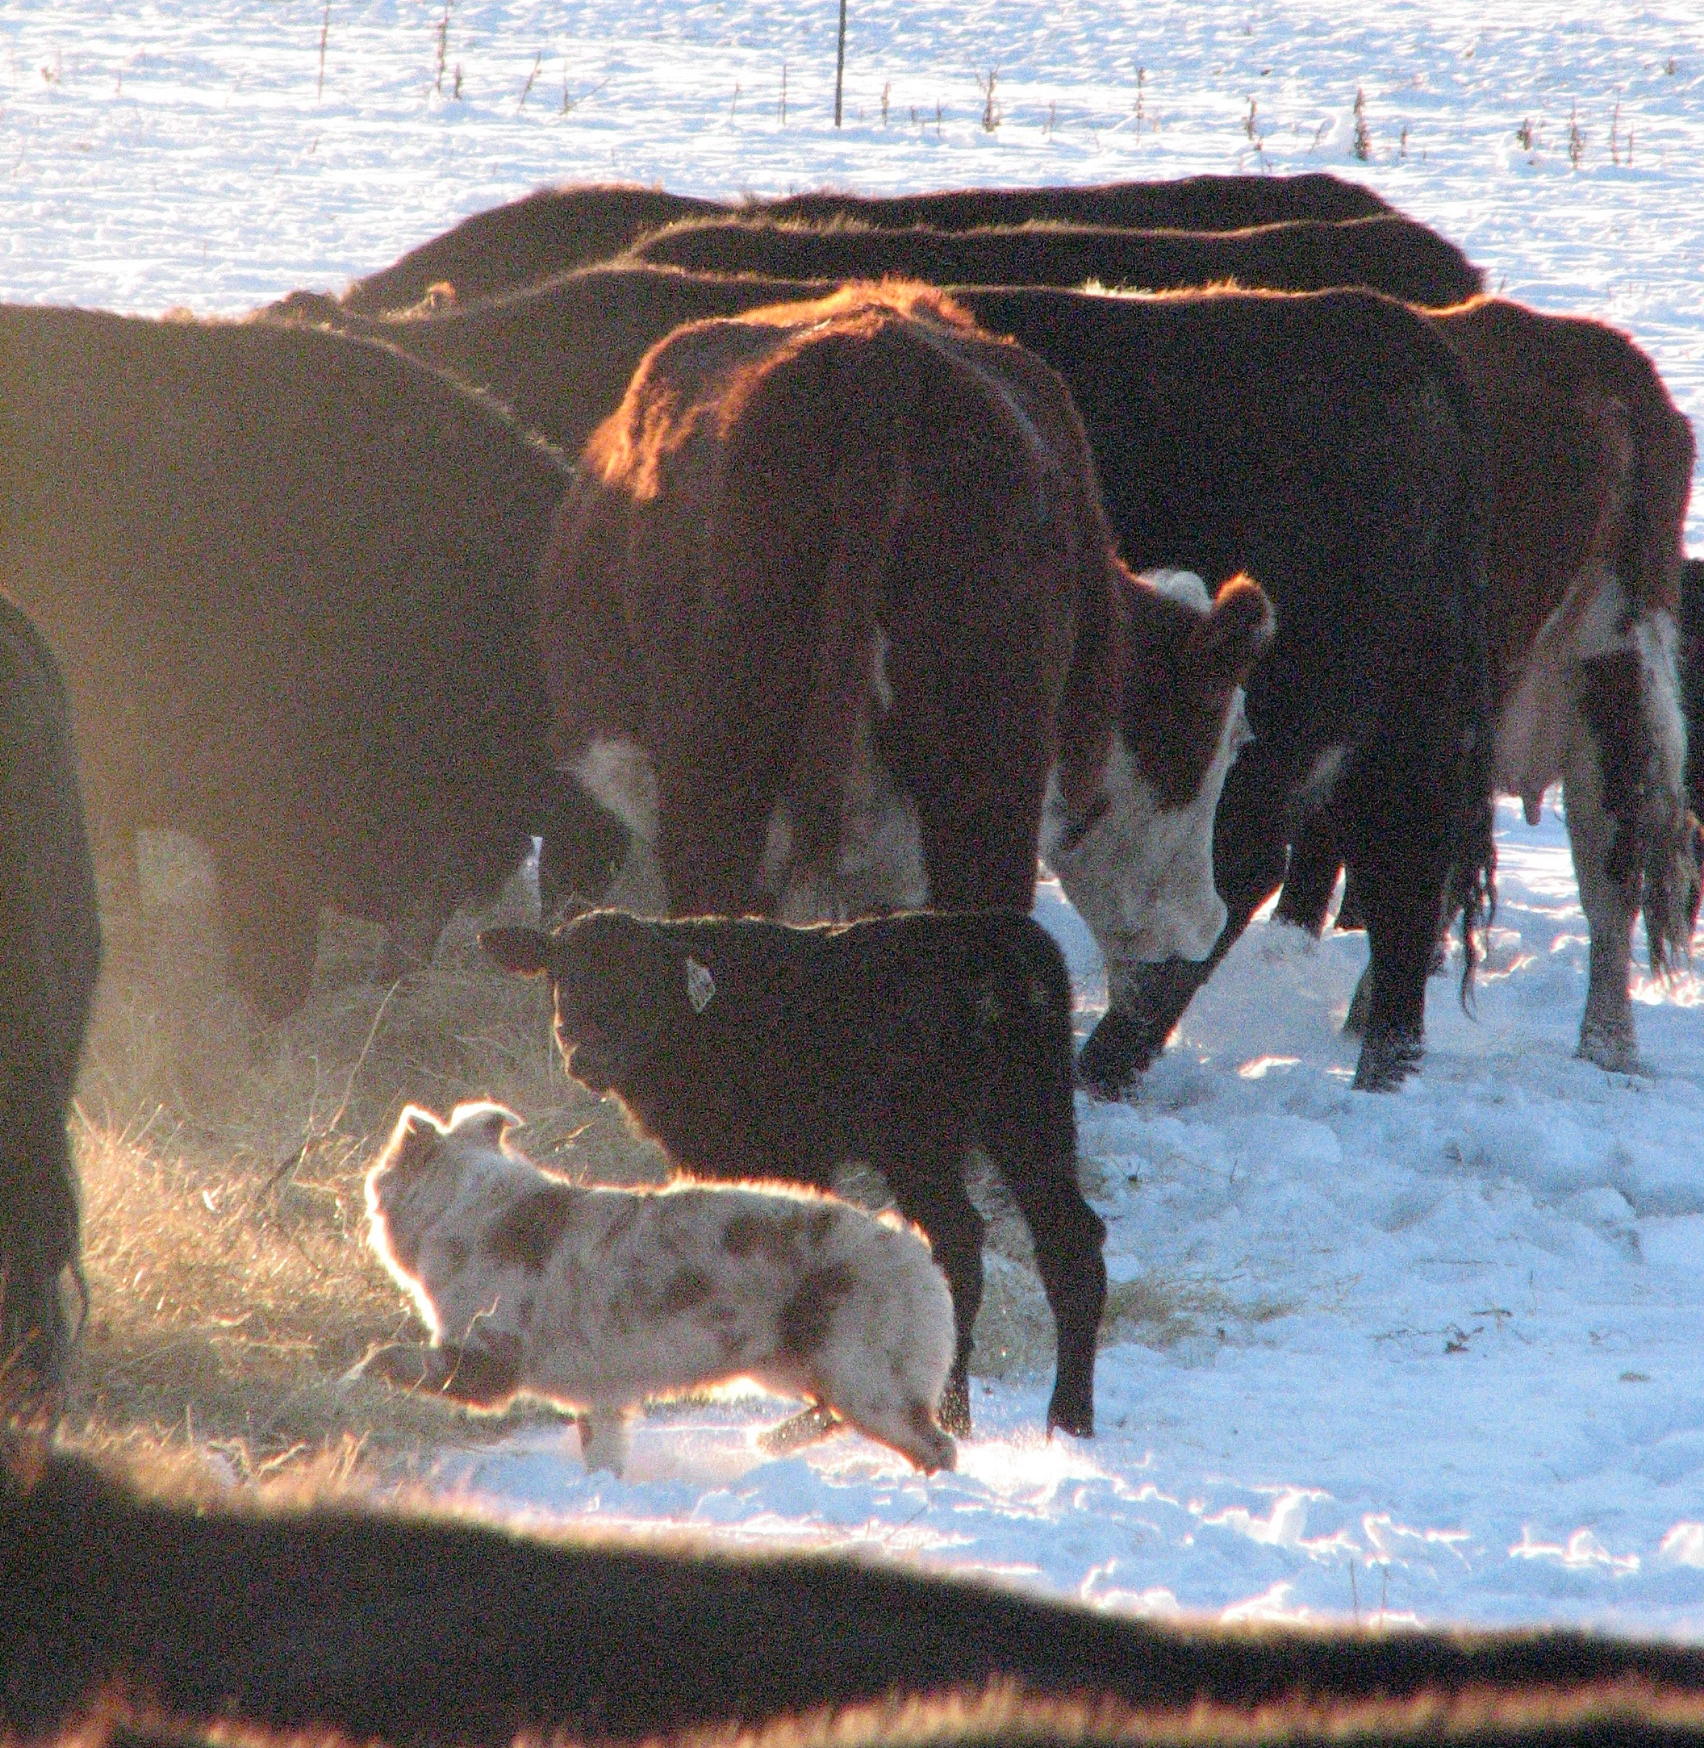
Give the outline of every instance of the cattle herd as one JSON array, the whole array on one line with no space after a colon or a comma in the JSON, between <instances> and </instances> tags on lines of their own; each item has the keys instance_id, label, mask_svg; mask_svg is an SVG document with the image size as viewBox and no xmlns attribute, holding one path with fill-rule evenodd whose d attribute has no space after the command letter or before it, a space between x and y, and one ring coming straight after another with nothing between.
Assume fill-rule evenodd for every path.
<instances>
[{"instance_id":1,"label":"cattle herd","mask_svg":"<svg viewBox=\"0 0 1704 1748\"><path fill-rule=\"evenodd\" d=\"M431 1341L375 1350L366 1374L484 1408L529 1390L577 1410L586 1461L618 1469L642 1398L747 1374L807 1404L764 1441L779 1450L850 1424L931 1471L954 1464L982 1279L982 1230L964 1171L983 1152L1027 1221L1058 1340L1048 1428L1091 1435L1104 1228L1078 1186L1072 1087L1116 1098L1140 1076L1261 903L1302 926L1366 929L1357 1088L1391 1090L1421 1064L1426 980L1459 929L1465 1002L1494 898L1493 801L1562 785L1591 958L1580 1054L1612 1070L1638 1062L1628 977L1638 916L1658 970L1689 951L1704 776L1688 764L1688 718L1704 712L1704 569L1683 556L1694 439L1646 356L1617 330L1492 298L1460 249L1358 186L1319 173L872 198L825 192L736 206L631 187L552 188L475 216L336 296L303 290L236 322L0 306L0 1468L0 1743L111 1739L494 1744L544 1732L565 1740L988 1741L1674 1741L1704 1734L1698 1654L1561 1637L1241 1640L1139 1627L969 1587L812 1561L547 1545L471 1525L334 1504L288 1513L172 1505L46 1444L86 1300L66 1117L101 959L97 908L135 910L137 833L175 827L211 856L233 983L262 1022L303 1004L325 907L383 924L392 970L501 885L536 841L545 927L488 929L481 945L505 971L548 978L566 1068L660 1143L679 1181L653 1191L573 1186L521 1157L500 1106L405 1112L367 1182L371 1246L421 1310ZM1074 1061L1067 969L1030 910L1039 858L1082 914L1108 966L1108 1009ZM831 1194L849 1160L881 1172L900 1215L871 1217Z\"/></svg>"}]
</instances>

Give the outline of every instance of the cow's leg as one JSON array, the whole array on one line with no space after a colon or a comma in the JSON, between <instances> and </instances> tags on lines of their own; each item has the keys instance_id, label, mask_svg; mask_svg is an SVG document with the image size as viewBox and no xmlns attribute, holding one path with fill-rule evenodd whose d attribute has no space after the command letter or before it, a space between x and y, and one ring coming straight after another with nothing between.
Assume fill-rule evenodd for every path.
<instances>
[{"instance_id":1,"label":"cow's leg","mask_svg":"<svg viewBox=\"0 0 1704 1748\"><path fill-rule=\"evenodd\" d=\"M1107 954L1108 1009L1079 1053L1077 1082L1099 1098L1116 1099L1158 1056L1189 1003L1245 929L1255 910L1280 886L1285 874L1288 800L1293 788L1293 762L1263 755L1258 740L1230 770L1215 818L1214 881L1227 912L1227 921L1209 956L1201 962L1171 959L1155 963L1119 959L1114 951Z\"/></svg>"},{"instance_id":2,"label":"cow's leg","mask_svg":"<svg viewBox=\"0 0 1704 1748\"><path fill-rule=\"evenodd\" d=\"M220 910L228 949L231 978L238 991L267 1022L278 1022L302 1006L311 990L319 932L319 901L300 879L255 859L230 856L216 860Z\"/></svg>"},{"instance_id":3,"label":"cow's leg","mask_svg":"<svg viewBox=\"0 0 1704 1748\"><path fill-rule=\"evenodd\" d=\"M27 1095L21 1103L40 1106L34 1119L23 1109L8 1113L15 1130L0 1149L0 1401L16 1402L20 1396L53 1396L62 1389L72 1338L61 1296L61 1275L78 1262L79 1218L73 1169L59 1101L45 1093L38 1099Z\"/></svg>"},{"instance_id":4,"label":"cow's leg","mask_svg":"<svg viewBox=\"0 0 1704 1748\"><path fill-rule=\"evenodd\" d=\"M1106 1298L1107 1280L1102 1248L1107 1228L1083 1196L1076 1177L1074 1158L1018 1161L1008 1156L995 1161L1030 1231L1038 1270L1053 1317L1056 1334L1056 1377L1047 1415L1048 1432L1058 1428L1081 1438L1094 1432L1093 1385L1097 1338Z\"/></svg>"},{"instance_id":5,"label":"cow's leg","mask_svg":"<svg viewBox=\"0 0 1704 1748\"><path fill-rule=\"evenodd\" d=\"M982 1251L986 1224L969 1198L961 1176L963 1160L938 1149L900 1154L897 1145L893 1157L905 1159L901 1167L887 1159L877 1162L901 1213L923 1230L929 1240L934 1259L946 1277L953 1301L956 1340L954 1361L939 1409L940 1425L948 1432L962 1437L970 1432L968 1366L983 1287Z\"/></svg>"},{"instance_id":6,"label":"cow's leg","mask_svg":"<svg viewBox=\"0 0 1704 1748\"><path fill-rule=\"evenodd\" d=\"M1342 853L1329 815L1322 810L1309 814L1298 827L1292 839L1282 890L1274 913L1276 918L1302 928L1317 939L1322 935L1342 864Z\"/></svg>"},{"instance_id":7,"label":"cow's leg","mask_svg":"<svg viewBox=\"0 0 1704 1748\"><path fill-rule=\"evenodd\" d=\"M1690 856L1684 794L1685 733L1667 615L1629 626L1621 644L1579 662L1577 694L1581 727L1570 744L1564 775L1565 812L1580 895L1590 931L1588 994L1580 1032L1579 1055L1609 1070L1627 1072L1638 1067L1635 1025L1629 991L1632 929L1643 904L1654 966L1660 968L1686 952L1696 900L1696 872Z\"/></svg>"}]
</instances>

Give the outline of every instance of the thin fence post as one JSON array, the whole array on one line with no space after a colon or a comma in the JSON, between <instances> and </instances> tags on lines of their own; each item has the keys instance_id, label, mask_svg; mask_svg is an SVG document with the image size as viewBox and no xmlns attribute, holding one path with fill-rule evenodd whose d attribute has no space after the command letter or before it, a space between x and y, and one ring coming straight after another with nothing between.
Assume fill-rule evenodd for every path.
<instances>
[{"instance_id":1,"label":"thin fence post","mask_svg":"<svg viewBox=\"0 0 1704 1748\"><path fill-rule=\"evenodd\" d=\"M847 22L847 0L839 0L834 116L834 124L838 129L842 124L842 104Z\"/></svg>"}]
</instances>

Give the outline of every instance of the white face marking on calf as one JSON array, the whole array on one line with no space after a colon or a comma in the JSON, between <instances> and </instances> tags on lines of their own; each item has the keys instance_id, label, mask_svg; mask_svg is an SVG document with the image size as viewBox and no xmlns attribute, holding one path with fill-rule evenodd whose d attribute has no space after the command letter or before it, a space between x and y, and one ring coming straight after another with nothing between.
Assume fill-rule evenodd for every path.
<instances>
[{"instance_id":1,"label":"white face marking on calf","mask_svg":"<svg viewBox=\"0 0 1704 1748\"><path fill-rule=\"evenodd\" d=\"M1065 848L1071 830L1055 773L1049 776L1040 851L1098 941L1111 974L1117 965L1177 958L1198 961L1208 956L1225 924L1227 912L1214 887L1212 869L1213 820L1226 775L1247 734L1241 688L1233 695L1212 761L1191 802L1178 809L1159 809L1154 788L1137 768L1122 734L1115 734L1103 780L1110 806L1079 842Z\"/></svg>"}]
</instances>

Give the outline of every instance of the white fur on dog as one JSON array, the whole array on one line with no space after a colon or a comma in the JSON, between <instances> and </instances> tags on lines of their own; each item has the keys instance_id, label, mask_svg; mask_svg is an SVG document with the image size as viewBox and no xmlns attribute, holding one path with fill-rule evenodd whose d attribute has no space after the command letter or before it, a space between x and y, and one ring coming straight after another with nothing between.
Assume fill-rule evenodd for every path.
<instances>
[{"instance_id":1,"label":"white fur on dog","mask_svg":"<svg viewBox=\"0 0 1704 1748\"><path fill-rule=\"evenodd\" d=\"M587 1465L622 1468L628 1421L642 1400L744 1376L779 1393L803 1397L930 1471L953 1466L956 1448L935 1417L955 1347L950 1293L921 1233L893 1216L868 1214L838 1199L791 1186L675 1184L654 1189L580 1185L544 1171L505 1144L515 1115L493 1103L457 1106L448 1125L416 1106L406 1109L366 1182L370 1243L414 1301L434 1338L430 1348L390 1348L369 1357L369 1370L491 1408L522 1390L577 1408Z\"/></svg>"}]
</instances>

